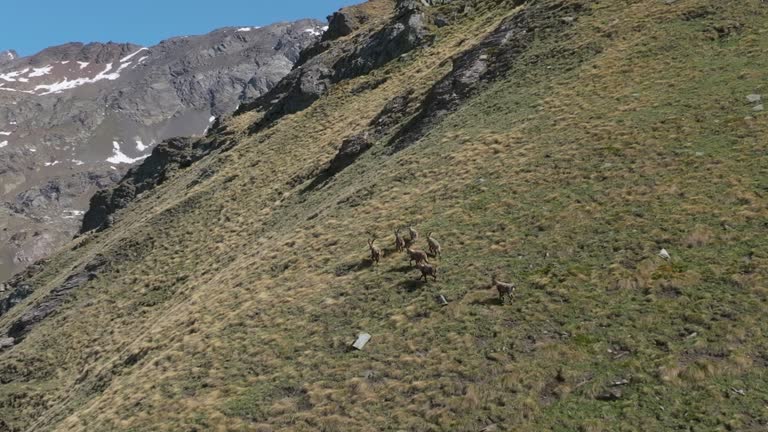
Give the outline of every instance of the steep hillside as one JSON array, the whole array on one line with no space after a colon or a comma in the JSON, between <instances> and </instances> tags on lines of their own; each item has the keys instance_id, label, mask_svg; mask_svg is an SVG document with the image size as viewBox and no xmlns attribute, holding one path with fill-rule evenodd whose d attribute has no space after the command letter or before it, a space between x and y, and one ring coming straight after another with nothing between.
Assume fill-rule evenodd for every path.
<instances>
[{"instance_id":1,"label":"steep hillside","mask_svg":"<svg viewBox=\"0 0 768 432\"><path fill-rule=\"evenodd\" d=\"M0 282L49 253L73 237L93 192L111 185L122 177L128 167L146 158L156 144L169 137L194 135L202 136L216 117L233 112L241 103L259 96L269 90L292 69L303 49L321 38L323 24L313 19L261 27L222 28L208 34L173 38L151 47L112 43L71 43L46 49L32 56L20 58L13 52L0 53L0 94L0 261Z\"/></svg>"},{"instance_id":2,"label":"steep hillside","mask_svg":"<svg viewBox=\"0 0 768 432\"><path fill-rule=\"evenodd\" d=\"M7 431L689 431L766 430L768 344L766 339L768 191L767 124L764 112L768 9L761 0L704 1L470 0L439 1L373 0L333 17L327 37L302 53L299 65L269 93L215 124L204 139L164 142L145 163L93 202L93 228L51 258L10 282L1 304L0 416ZM393 231L411 225L422 234L416 246L424 250L429 231L442 243L442 256L429 259L438 269L438 281L422 282L404 254L395 252ZM518 285L513 298L503 303L489 286L492 272ZM367 241L373 235L385 254L379 265L370 263ZM349 348L361 331L373 336L361 351Z\"/></svg>"}]
</instances>

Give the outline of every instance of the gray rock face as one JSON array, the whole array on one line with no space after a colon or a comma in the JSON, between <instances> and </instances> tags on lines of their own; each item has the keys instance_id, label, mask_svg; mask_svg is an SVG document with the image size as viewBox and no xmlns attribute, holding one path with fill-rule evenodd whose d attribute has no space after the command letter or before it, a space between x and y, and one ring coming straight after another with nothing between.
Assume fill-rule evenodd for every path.
<instances>
[{"instance_id":1,"label":"gray rock face","mask_svg":"<svg viewBox=\"0 0 768 432\"><path fill-rule=\"evenodd\" d=\"M410 108L413 104L412 94L412 90L405 91L405 93L395 97L387 103L379 114L372 120L370 124L376 136L380 137L403 120L406 116L410 114Z\"/></svg>"},{"instance_id":2,"label":"gray rock face","mask_svg":"<svg viewBox=\"0 0 768 432\"><path fill-rule=\"evenodd\" d=\"M582 5L572 5L552 10L546 6L536 4L506 19L479 43L456 57L453 61L453 70L434 85L419 109L418 114L395 135L389 144L391 152L396 152L417 141L429 127L454 110L475 94L480 86L503 77L516 61L531 45L535 41L538 34L557 34L572 25L572 21L562 20L563 16L574 17L586 12ZM402 0L402 6L417 7L416 1ZM524 0L515 0L516 4L522 4Z\"/></svg>"},{"instance_id":3,"label":"gray rock face","mask_svg":"<svg viewBox=\"0 0 768 432\"><path fill-rule=\"evenodd\" d=\"M85 44L77 42L73 42L65 44L47 48L41 51L30 58L28 64L35 66L47 66L54 62L72 61L81 62L91 62L99 64L105 64L126 56L142 47L138 45L127 43L93 43Z\"/></svg>"},{"instance_id":4,"label":"gray rock face","mask_svg":"<svg viewBox=\"0 0 768 432\"><path fill-rule=\"evenodd\" d=\"M405 53L409 52L428 41L430 35L427 28L425 15L417 10L406 9L397 20L373 35L366 43L361 45L340 59L335 66L334 80L338 81L363 75Z\"/></svg>"},{"instance_id":5,"label":"gray rock face","mask_svg":"<svg viewBox=\"0 0 768 432\"><path fill-rule=\"evenodd\" d=\"M103 257L97 256L94 260L87 264L83 270L73 274L68 277L63 284L55 288L39 302L27 311L18 319L13 323L8 331L8 337L13 339L16 342L20 341L33 326L56 312L58 308L73 291L87 282L96 278L101 268L105 266L107 262Z\"/></svg>"},{"instance_id":6,"label":"gray rock face","mask_svg":"<svg viewBox=\"0 0 768 432\"><path fill-rule=\"evenodd\" d=\"M368 21L369 17L364 14L360 13L354 8L346 8L334 13L328 17L329 27L322 37L322 41L331 41L348 35L357 30L360 26Z\"/></svg>"},{"instance_id":7,"label":"gray rock face","mask_svg":"<svg viewBox=\"0 0 768 432\"><path fill-rule=\"evenodd\" d=\"M370 148L373 144L368 136L361 134L344 139L340 148L335 156L330 163L329 167L329 171L334 174L339 172L353 163L356 159Z\"/></svg>"},{"instance_id":8,"label":"gray rock face","mask_svg":"<svg viewBox=\"0 0 768 432\"><path fill-rule=\"evenodd\" d=\"M6 283L0 285L0 316L5 315L8 311L21 302L34 292L35 288L28 281L39 273L46 264L47 260L41 260L26 268L24 271L17 274Z\"/></svg>"},{"instance_id":9,"label":"gray rock face","mask_svg":"<svg viewBox=\"0 0 768 432\"><path fill-rule=\"evenodd\" d=\"M0 350L14 346L15 342L14 338L7 337L5 338L0 338Z\"/></svg>"},{"instance_id":10,"label":"gray rock face","mask_svg":"<svg viewBox=\"0 0 768 432\"><path fill-rule=\"evenodd\" d=\"M189 138L172 138L155 147L150 156L139 165L129 170L116 186L99 191L91 199L89 208L84 217L81 232L85 232L96 229L105 229L111 227L110 217L117 211L128 206L136 196L163 183L174 169L186 168L215 149L232 144L228 141L219 141L214 138L196 141Z\"/></svg>"},{"instance_id":11,"label":"gray rock face","mask_svg":"<svg viewBox=\"0 0 768 432\"><path fill-rule=\"evenodd\" d=\"M0 51L0 65L2 65L10 62L18 58L18 54L13 50L7 50L3 51Z\"/></svg>"},{"instance_id":12,"label":"gray rock face","mask_svg":"<svg viewBox=\"0 0 768 432\"><path fill-rule=\"evenodd\" d=\"M46 254L76 233L90 197L97 191L116 183L133 164L148 157L156 144L175 136L202 137L217 117L232 112L242 103L261 96L289 73L305 48L319 41L325 24L311 19L263 27L223 28L205 35L171 38L151 47L112 43L71 43L46 49L31 57L19 58L14 51L0 51L0 282Z\"/></svg>"},{"instance_id":13,"label":"gray rock face","mask_svg":"<svg viewBox=\"0 0 768 432\"><path fill-rule=\"evenodd\" d=\"M258 131L285 115L291 114L305 109L326 93L333 84L363 75L409 52L430 41L432 36L428 31L426 14L422 10L423 5L415 8L404 7L399 9L396 18L384 28L371 34L360 35L360 39L352 42L343 39L324 40L308 48L302 55L296 67L271 90L251 103L242 106L237 113L252 110L264 111L264 117L252 126L251 132ZM348 27L341 30L330 25L328 31L345 33ZM341 19L336 16L349 14L343 10L339 13L330 19ZM357 22L363 22L367 19L357 15ZM345 22L349 22L350 18L344 18Z\"/></svg>"}]
</instances>

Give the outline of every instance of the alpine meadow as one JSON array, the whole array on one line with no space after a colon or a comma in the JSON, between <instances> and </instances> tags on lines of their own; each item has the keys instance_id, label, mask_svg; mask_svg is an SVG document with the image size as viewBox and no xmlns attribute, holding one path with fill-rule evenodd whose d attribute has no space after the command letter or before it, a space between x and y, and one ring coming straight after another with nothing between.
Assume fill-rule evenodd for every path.
<instances>
[{"instance_id":1,"label":"alpine meadow","mask_svg":"<svg viewBox=\"0 0 768 432\"><path fill-rule=\"evenodd\" d=\"M302 49L292 69L263 94L244 99L235 111L218 116L202 136L167 139L111 186L94 193L78 236L5 282L0 303L0 431L122 432L433 431L623 432L636 431L765 431L768 427L768 115L768 1L759 0L372 0L333 13L323 34Z\"/></svg>"}]
</instances>

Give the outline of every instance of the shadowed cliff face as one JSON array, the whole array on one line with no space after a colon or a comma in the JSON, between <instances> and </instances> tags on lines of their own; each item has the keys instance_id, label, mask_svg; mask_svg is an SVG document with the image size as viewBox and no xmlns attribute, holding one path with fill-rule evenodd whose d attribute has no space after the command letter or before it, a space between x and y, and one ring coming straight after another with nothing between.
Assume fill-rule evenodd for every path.
<instances>
[{"instance_id":1,"label":"shadowed cliff face","mask_svg":"<svg viewBox=\"0 0 768 432\"><path fill-rule=\"evenodd\" d=\"M71 43L46 49L30 57L21 58L13 51L0 52L0 280L5 280L14 272L47 255L76 232L91 195L121 179L129 167L147 157L157 143L174 136L203 136L216 117L232 112L242 103L257 97L269 90L291 70L303 49L319 40L324 30L323 23L311 19L262 27L223 28L205 35L172 38L152 47L112 43Z\"/></svg>"}]
</instances>

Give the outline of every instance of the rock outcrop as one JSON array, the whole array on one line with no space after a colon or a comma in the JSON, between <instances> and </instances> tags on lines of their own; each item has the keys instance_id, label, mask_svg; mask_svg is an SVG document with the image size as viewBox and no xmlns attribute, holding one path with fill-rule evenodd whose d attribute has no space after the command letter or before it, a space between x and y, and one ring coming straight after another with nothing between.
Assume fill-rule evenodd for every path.
<instances>
[{"instance_id":1,"label":"rock outcrop","mask_svg":"<svg viewBox=\"0 0 768 432\"><path fill-rule=\"evenodd\" d=\"M551 6L553 5L533 4L522 11L507 18L492 32L478 44L453 59L453 69L446 76L434 85L421 106L418 114L399 131L390 142L391 151L401 150L419 139L426 130L475 94L481 86L502 77L525 50L529 48L539 35L562 32L572 24L572 20L564 19L583 12L583 5L576 4ZM516 4L523 4L524 0L516 0ZM415 1L406 2L410 8Z\"/></svg>"},{"instance_id":2,"label":"rock outcrop","mask_svg":"<svg viewBox=\"0 0 768 432\"><path fill-rule=\"evenodd\" d=\"M362 33L353 41L338 39L339 35L353 31L355 26L347 25L351 22L361 23L365 21L361 12L354 13L342 11L330 17L332 21L328 31L336 34L336 37L329 37L311 46L303 53L297 65L278 85L261 97L251 103L242 105L238 113L254 110L264 111L264 117L250 128L253 134L282 117L305 109L327 92L330 87L343 80L361 76L431 41L432 37L428 27L429 15L424 11L425 5L411 7L403 4L398 4L393 18L387 25L369 34Z\"/></svg>"},{"instance_id":3,"label":"rock outcrop","mask_svg":"<svg viewBox=\"0 0 768 432\"><path fill-rule=\"evenodd\" d=\"M87 282L96 278L100 269L106 265L108 261L103 257L97 257L86 265L84 269L69 276L62 285L55 288L47 295L28 310L18 319L13 323L8 331L8 338L12 338L15 343L21 340L32 327L57 311L57 309L73 291Z\"/></svg>"},{"instance_id":4,"label":"rock outcrop","mask_svg":"<svg viewBox=\"0 0 768 432\"><path fill-rule=\"evenodd\" d=\"M14 50L7 50L3 51L0 51L0 66L4 64L8 63L18 58L18 53Z\"/></svg>"},{"instance_id":5,"label":"rock outcrop","mask_svg":"<svg viewBox=\"0 0 768 432\"><path fill-rule=\"evenodd\" d=\"M136 197L144 192L152 189L166 181L174 170L188 167L215 149L231 144L229 140L209 139L196 140L189 138L173 138L165 141L153 149L151 155L141 164L129 170L125 176L113 187L99 191L91 198L89 210L84 214L81 232L85 232L96 229L109 227L114 221L112 217L115 212L128 206Z\"/></svg>"}]
</instances>

